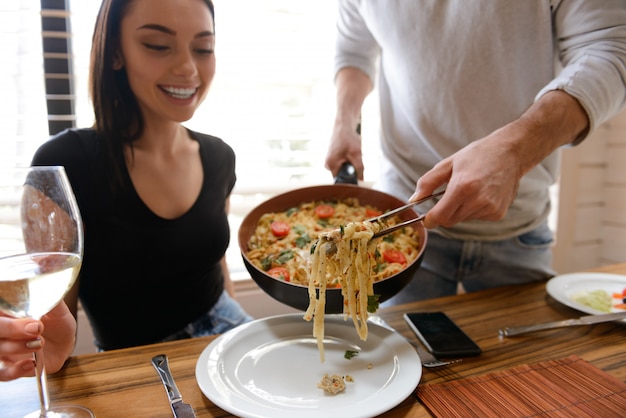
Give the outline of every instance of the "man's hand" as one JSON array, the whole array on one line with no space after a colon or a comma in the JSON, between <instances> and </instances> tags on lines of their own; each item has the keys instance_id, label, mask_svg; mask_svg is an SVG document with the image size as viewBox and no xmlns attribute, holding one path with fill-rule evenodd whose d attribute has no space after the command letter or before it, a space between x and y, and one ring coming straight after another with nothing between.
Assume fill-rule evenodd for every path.
<instances>
[{"instance_id":1,"label":"man's hand","mask_svg":"<svg viewBox=\"0 0 626 418\"><path fill-rule=\"evenodd\" d=\"M325 163L325 167L330 170L334 178L339 171L342 164L347 161L353 165L356 171L358 180L363 180L364 166L362 158L361 143L361 137L356 131L353 126L335 125L331 138L330 144Z\"/></svg>"},{"instance_id":2,"label":"man's hand","mask_svg":"<svg viewBox=\"0 0 626 418\"><path fill-rule=\"evenodd\" d=\"M424 223L426 228L441 226L450 227L460 222L473 219L495 221L502 219L516 196L519 181L524 173L520 166L519 157L501 137L507 135L505 128L481 140L474 142L436 165L418 181L416 192L410 200L413 201L430 194L447 182L446 191L442 198L427 214Z\"/></svg>"},{"instance_id":3,"label":"man's hand","mask_svg":"<svg viewBox=\"0 0 626 418\"><path fill-rule=\"evenodd\" d=\"M361 136L356 130L360 122L361 108L366 97L372 89L372 83L366 74L355 68L345 67L338 72L335 81L337 92L337 110L329 147L325 161L325 167L330 170L334 178L338 173L343 162L349 162L354 166L359 180L364 180L364 167L361 148Z\"/></svg>"},{"instance_id":4,"label":"man's hand","mask_svg":"<svg viewBox=\"0 0 626 418\"><path fill-rule=\"evenodd\" d=\"M424 220L425 227L430 228L441 226L450 227L462 221L471 220L497 221L503 218L516 196L521 178L550 154L561 146L575 141L585 136L589 128L589 121L586 113L578 101L564 91L553 91L546 94L534 104L518 119L485 137L472 143L437 164L417 181L415 194L408 200L415 201L427 196L447 183L446 192L441 200L429 211Z\"/></svg>"}]
</instances>

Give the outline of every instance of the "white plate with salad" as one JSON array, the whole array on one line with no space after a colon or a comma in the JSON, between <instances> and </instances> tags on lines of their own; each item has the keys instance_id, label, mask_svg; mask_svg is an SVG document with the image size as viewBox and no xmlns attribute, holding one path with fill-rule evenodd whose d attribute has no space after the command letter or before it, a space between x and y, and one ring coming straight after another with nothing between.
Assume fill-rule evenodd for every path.
<instances>
[{"instance_id":1,"label":"white plate with salad","mask_svg":"<svg viewBox=\"0 0 626 418\"><path fill-rule=\"evenodd\" d=\"M548 294L561 303L577 310L590 314L601 314L626 310L626 303L624 299L626 295L626 275L613 274L594 272L583 272L559 275L549 280L546 286Z\"/></svg>"}]
</instances>

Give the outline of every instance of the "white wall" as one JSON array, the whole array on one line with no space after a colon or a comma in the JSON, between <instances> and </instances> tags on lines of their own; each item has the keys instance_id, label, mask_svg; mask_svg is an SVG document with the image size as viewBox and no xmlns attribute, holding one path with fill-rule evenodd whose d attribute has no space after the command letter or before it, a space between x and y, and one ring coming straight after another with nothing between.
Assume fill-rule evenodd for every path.
<instances>
[{"instance_id":1,"label":"white wall","mask_svg":"<svg viewBox=\"0 0 626 418\"><path fill-rule=\"evenodd\" d=\"M568 273L619 262L626 262L626 109L596 129L594 133L579 146L564 150L559 190L557 241L554 254L554 266L558 273Z\"/></svg>"}]
</instances>

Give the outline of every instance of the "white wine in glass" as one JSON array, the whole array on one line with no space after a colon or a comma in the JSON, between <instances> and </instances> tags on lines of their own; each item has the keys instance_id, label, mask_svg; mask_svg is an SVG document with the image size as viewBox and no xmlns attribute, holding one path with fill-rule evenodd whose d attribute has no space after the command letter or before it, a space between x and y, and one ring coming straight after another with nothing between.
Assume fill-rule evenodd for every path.
<instances>
[{"instance_id":1,"label":"white wine in glass","mask_svg":"<svg viewBox=\"0 0 626 418\"><path fill-rule=\"evenodd\" d=\"M83 230L81 218L75 198L63 167L52 167L0 168L0 312L14 317L39 319L60 302L76 281L80 270L83 254ZM27 417L60 418L93 417L93 413L87 408L76 405L50 405L44 359L44 349L34 355L40 402L40 410L35 411Z\"/></svg>"}]
</instances>

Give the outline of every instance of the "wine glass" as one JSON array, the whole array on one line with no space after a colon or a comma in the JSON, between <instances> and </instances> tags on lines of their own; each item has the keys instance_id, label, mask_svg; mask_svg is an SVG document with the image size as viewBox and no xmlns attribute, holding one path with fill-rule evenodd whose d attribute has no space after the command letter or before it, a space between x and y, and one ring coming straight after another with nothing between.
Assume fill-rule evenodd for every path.
<instances>
[{"instance_id":1,"label":"wine glass","mask_svg":"<svg viewBox=\"0 0 626 418\"><path fill-rule=\"evenodd\" d=\"M13 317L39 319L60 302L73 285L79 273L83 254L83 235L82 222L74 195L63 167L57 166L0 168L0 312ZM43 349L34 355L41 410L33 412L29 417L53 417L57 418L94 417L89 409L76 405L50 406Z\"/></svg>"}]
</instances>

